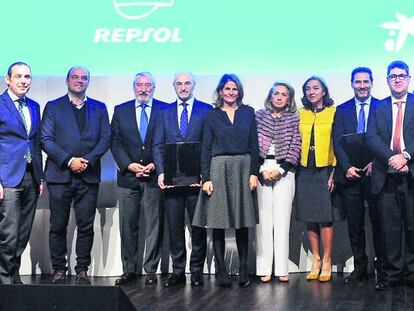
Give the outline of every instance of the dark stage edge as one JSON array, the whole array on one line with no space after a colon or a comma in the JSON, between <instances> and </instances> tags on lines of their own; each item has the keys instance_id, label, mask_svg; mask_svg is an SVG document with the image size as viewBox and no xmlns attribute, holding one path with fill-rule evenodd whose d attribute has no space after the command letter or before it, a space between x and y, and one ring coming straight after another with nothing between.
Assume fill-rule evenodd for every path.
<instances>
[{"instance_id":1,"label":"dark stage edge","mask_svg":"<svg viewBox=\"0 0 414 311\"><path fill-rule=\"evenodd\" d=\"M289 284L281 283L275 280L265 284L260 282L257 277L252 277L252 285L248 288L239 288L237 277L233 278L234 283L231 289L220 288L213 275L204 275L204 286L195 288L190 286L190 275L187 275L187 284L171 288L163 288L162 283L167 279L167 275L158 275L159 283L153 286L145 285L145 277L139 278L136 282L120 287L112 286L116 277L91 277L92 286L77 286L73 285L55 286L47 285L51 276L23 276L22 280L26 285L0 286L0 310L124 310L239 310L329 310L391 310L395 311L404 310L414 310L414 289L403 286L380 292L374 290L374 279L370 279L353 285L343 285L344 275L340 274L333 274L332 282L306 281L306 273L295 273L290 275ZM31 296L46 289L55 291L61 289L67 292L74 290L78 292L72 298L73 304L66 305L66 309L57 308L48 309L46 305L39 309L35 308L33 303L26 309L14 309L4 305L4 288L14 288L15 293L19 294L21 298L27 300L26 295ZM100 307L95 309L92 304L97 301L106 302ZM114 304L115 295L119 292L118 305ZM74 278L70 278L69 283L74 284ZM44 292L40 295L47 296L48 292ZM79 309L84 306L90 307L86 309Z\"/></svg>"}]
</instances>

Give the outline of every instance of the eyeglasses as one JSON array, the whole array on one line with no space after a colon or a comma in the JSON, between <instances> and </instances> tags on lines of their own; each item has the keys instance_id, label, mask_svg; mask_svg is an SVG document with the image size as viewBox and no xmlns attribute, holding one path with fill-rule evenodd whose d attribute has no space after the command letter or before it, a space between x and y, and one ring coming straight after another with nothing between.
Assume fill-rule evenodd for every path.
<instances>
[{"instance_id":1,"label":"eyeglasses","mask_svg":"<svg viewBox=\"0 0 414 311\"><path fill-rule=\"evenodd\" d=\"M406 80L409 75L405 74L401 74L395 75L397 74L392 74L388 76L388 80L391 81L396 81L398 77L399 80Z\"/></svg>"}]
</instances>

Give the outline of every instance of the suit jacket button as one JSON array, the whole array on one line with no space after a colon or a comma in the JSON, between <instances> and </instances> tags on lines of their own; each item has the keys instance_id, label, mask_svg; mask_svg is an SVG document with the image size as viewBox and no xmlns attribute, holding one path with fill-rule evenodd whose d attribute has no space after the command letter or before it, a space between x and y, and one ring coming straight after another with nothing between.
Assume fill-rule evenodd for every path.
<instances>
[{"instance_id":1,"label":"suit jacket button","mask_svg":"<svg viewBox=\"0 0 414 311\"><path fill-rule=\"evenodd\" d=\"M143 161L143 159L140 159L141 164Z\"/></svg>"},{"instance_id":2,"label":"suit jacket button","mask_svg":"<svg viewBox=\"0 0 414 311\"><path fill-rule=\"evenodd\" d=\"M145 146L142 146L142 149L145 150Z\"/></svg>"}]
</instances>

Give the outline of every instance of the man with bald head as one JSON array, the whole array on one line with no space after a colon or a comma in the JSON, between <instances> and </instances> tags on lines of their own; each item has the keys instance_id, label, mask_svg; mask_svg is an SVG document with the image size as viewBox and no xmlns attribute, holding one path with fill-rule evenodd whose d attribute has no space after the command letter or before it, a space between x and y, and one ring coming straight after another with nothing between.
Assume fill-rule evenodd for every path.
<instances>
[{"instance_id":1,"label":"man with bald head","mask_svg":"<svg viewBox=\"0 0 414 311\"><path fill-rule=\"evenodd\" d=\"M169 226L170 246L170 252L173 263L173 273L164 284L164 288L186 283L185 271L186 261L185 232L185 210L187 210L190 222L192 221L199 191L197 185L176 188L164 185L164 143L201 142L203 122L206 112L213 107L194 98L193 93L195 82L193 75L188 72L176 73L173 84L178 99L162 111L154 136L153 155L160 188L164 190L164 195L166 215ZM196 287L204 284L202 275L206 252L206 232L204 228L191 226L191 245L192 250L190 259L191 285Z\"/></svg>"},{"instance_id":2,"label":"man with bald head","mask_svg":"<svg viewBox=\"0 0 414 311\"><path fill-rule=\"evenodd\" d=\"M77 229L76 252L76 285L86 285L90 284L87 273L91 260L91 253L94 232L93 227L101 172L100 159L109 148L111 135L107 110L105 104L85 95L90 81L90 74L87 68L80 66L76 66L69 69L66 80L68 91L66 95L47 103L43 114L41 136L42 147L47 155L44 179L47 183L49 194L50 222L49 243L52 266L54 273L52 284L64 284L67 267L67 250L66 235L71 205L73 202Z\"/></svg>"}]
</instances>

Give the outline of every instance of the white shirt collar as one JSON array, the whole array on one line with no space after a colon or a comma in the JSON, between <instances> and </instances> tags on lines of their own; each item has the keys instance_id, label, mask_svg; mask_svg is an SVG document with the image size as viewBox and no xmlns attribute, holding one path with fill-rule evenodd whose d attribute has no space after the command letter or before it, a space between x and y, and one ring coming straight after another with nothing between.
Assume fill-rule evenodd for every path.
<instances>
[{"instance_id":1,"label":"white shirt collar","mask_svg":"<svg viewBox=\"0 0 414 311\"><path fill-rule=\"evenodd\" d=\"M77 109L81 109L86 103L87 101L87 97L85 94L85 96L82 100L81 104L77 105L75 104L73 100L69 94L68 92L68 97L71 104L74 105Z\"/></svg>"},{"instance_id":2,"label":"white shirt collar","mask_svg":"<svg viewBox=\"0 0 414 311\"><path fill-rule=\"evenodd\" d=\"M150 108L152 108L153 98L150 98L150 100L145 104ZM140 104L136 98L135 101L135 108L139 108L141 104L141 102Z\"/></svg>"},{"instance_id":3,"label":"white shirt collar","mask_svg":"<svg viewBox=\"0 0 414 311\"><path fill-rule=\"evenodd\" d=\"M368 105L370 105L371 101L371 98L373 97L369 96L366 100L362 102L363 101L361 101L357 98L355 96L355 103L358 107L358 105L364 103Z\"/></svg>"},{"instance_id":4,"label":"white shirt collar","mask_svg":"<svg viewBox=\"0 0 414 311\"><path fill-rule=\"evenodd\" d=\"M20 98L12 92L11 93L10 89L7 89L7 92L13 102L15 102ZM26 100L25 96L22 97Z\"/></svg>"},{"instance_id":5,"label":"white shirt collar","mask_svg":"<svg viewBox=\"0 0 414 311\"><path fill-rule=\"evenodd\" d=\"M397 99L393 96L391 94L392 104L393 104L397 102L397 101L401 101L405 103L406 103L407 99L407 92L401 99Z\"/></svg>"},{"instance_id":6,"label":"white shirt collar","mask_svg":"<svg viewBox=\"0 0 414 311\"><path fill-rule=\"evenodd\" d=\"M192 106L194 102L194 96L191 97L191 98L184 102L186 103L190 106ZM181 99L177 98L177 105L181 105L183 102Z\"/></svg>"}]
</instances>

